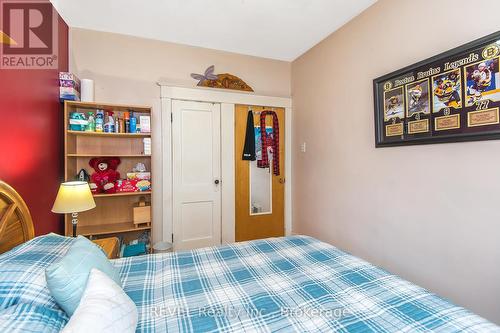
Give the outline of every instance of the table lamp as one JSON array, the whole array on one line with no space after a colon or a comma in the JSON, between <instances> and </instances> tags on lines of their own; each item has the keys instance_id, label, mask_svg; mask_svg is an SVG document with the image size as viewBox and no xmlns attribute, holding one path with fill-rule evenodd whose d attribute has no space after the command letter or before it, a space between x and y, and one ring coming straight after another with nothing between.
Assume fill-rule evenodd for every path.
<instances>
[{"instance_id":1,"label":"table lamp","mask_svg":"<svg viewBox=\"0 0 500 333\"><path fill-rule=\"evenodd\" d=\"M51 212L65 214L71 213L72 215L73 237L76 237L76 232L78 220L78 213L92 209L96 207L94 199L89 186L87 182L77 181L72 181L68 182L63 182L60 186Z\"/></svg>"}]
</instances>

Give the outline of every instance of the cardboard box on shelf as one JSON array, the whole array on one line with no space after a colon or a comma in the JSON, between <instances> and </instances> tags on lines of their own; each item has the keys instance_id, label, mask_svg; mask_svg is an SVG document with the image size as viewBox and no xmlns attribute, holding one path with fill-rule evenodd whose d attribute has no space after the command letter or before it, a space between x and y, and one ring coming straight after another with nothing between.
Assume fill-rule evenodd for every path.
<instances>
[{"instance_id":1,"label":"cardboard box on shelf","mask_svg":"<svg viewBox=\"0 0 500 333\"><path fill-rule=\"evenodd\" d=\"M150 125L150 116L139 116L140 132L143 133L149 133L151 132Z\"/></svg>"},{"instance_id":2,"label":"cardboard box on shelf","mask_svg":"<svg viewBox=\"0 0 500 333\"><path fill-rule=\"evenodd\" d=\"M151 208L150 203L146 202L145 198L141 197L138 203L133 208L133 222L137 228L139 224L148 224L148 226L151 222Z\"/></svg>"},{"instance_id":3,"label":"cardboard box on shelf","mask_svg":"<svg viewBox=\"0 0 500 333\"><path fill-rule=\"evenodd\" d=\"M69 72L59 72L60 101L68 100L75 101L80 101L80 82L79 78L75 75Z\"/></svg>"},{"instance_id":4,"label":"cardboard box on shelf","mask_svg":"<svg viewBox=\"0 0 500 333\"><path fill-rule=\"evenodd\" d=\"M127 179L133 180L131 179L140 180L151 180L151 173L149 172L131 172L127 173Z\"/></svg>"}]
</instances>

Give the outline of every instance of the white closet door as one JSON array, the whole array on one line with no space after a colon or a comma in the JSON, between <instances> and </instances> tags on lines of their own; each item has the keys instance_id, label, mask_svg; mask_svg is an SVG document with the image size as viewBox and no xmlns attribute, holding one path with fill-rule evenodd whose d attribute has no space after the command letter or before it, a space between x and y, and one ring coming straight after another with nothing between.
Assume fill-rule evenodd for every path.
<instances>
[{"instance_id":1,"label":"white closet door","mask_svg":"<svg viewBox=\"0 0 500 333\"><path fill-rule=\"evenodd\" d=\"M196 248L221 244L221 225L220 140L220 104L173 100L172 105L173 190L173 228L174 246L176 250Z\"/></svg>"}]
</instances>

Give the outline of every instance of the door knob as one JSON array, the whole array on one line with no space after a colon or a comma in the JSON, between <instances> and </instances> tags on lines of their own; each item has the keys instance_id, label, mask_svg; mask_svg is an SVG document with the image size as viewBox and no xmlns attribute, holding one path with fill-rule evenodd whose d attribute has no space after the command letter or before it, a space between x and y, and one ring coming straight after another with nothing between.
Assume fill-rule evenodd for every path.
<instances>
[{"instance_id":1,"label":"door knob","mask_svg":"<svg viewBox=\"0 0 500 333\"><path fill-rule=\"evenodd\" d=\"M219 185L220 181L221 180L217 179L214 181L215 185Z\"/></svg>"}]
</instances>

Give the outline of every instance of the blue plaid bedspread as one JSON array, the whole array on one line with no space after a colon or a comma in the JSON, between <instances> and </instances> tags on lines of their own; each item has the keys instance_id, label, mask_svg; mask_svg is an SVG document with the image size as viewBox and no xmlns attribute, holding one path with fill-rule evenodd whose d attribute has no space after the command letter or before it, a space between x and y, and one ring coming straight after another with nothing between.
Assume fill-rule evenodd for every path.
<instances>
[{"instance_id":1,"label":"blue plaid bedspread","mask_svg":"<svg viewBox=\"0 0 500 333\"><path fill-rule=\"evenodd\" d=\"M499 327L415 285L327 244L306 236L294 236L253 241L183 252L136 257L114 260L114 265L119 268L124 289L136 304L139 312L138 332L445 332L500 332ZM58 332L69 319L49 294L44 277L44 268L64 255L72 239L52 234L36 238L0 256L0 332Z\"/></svg>"}]
</instances>

